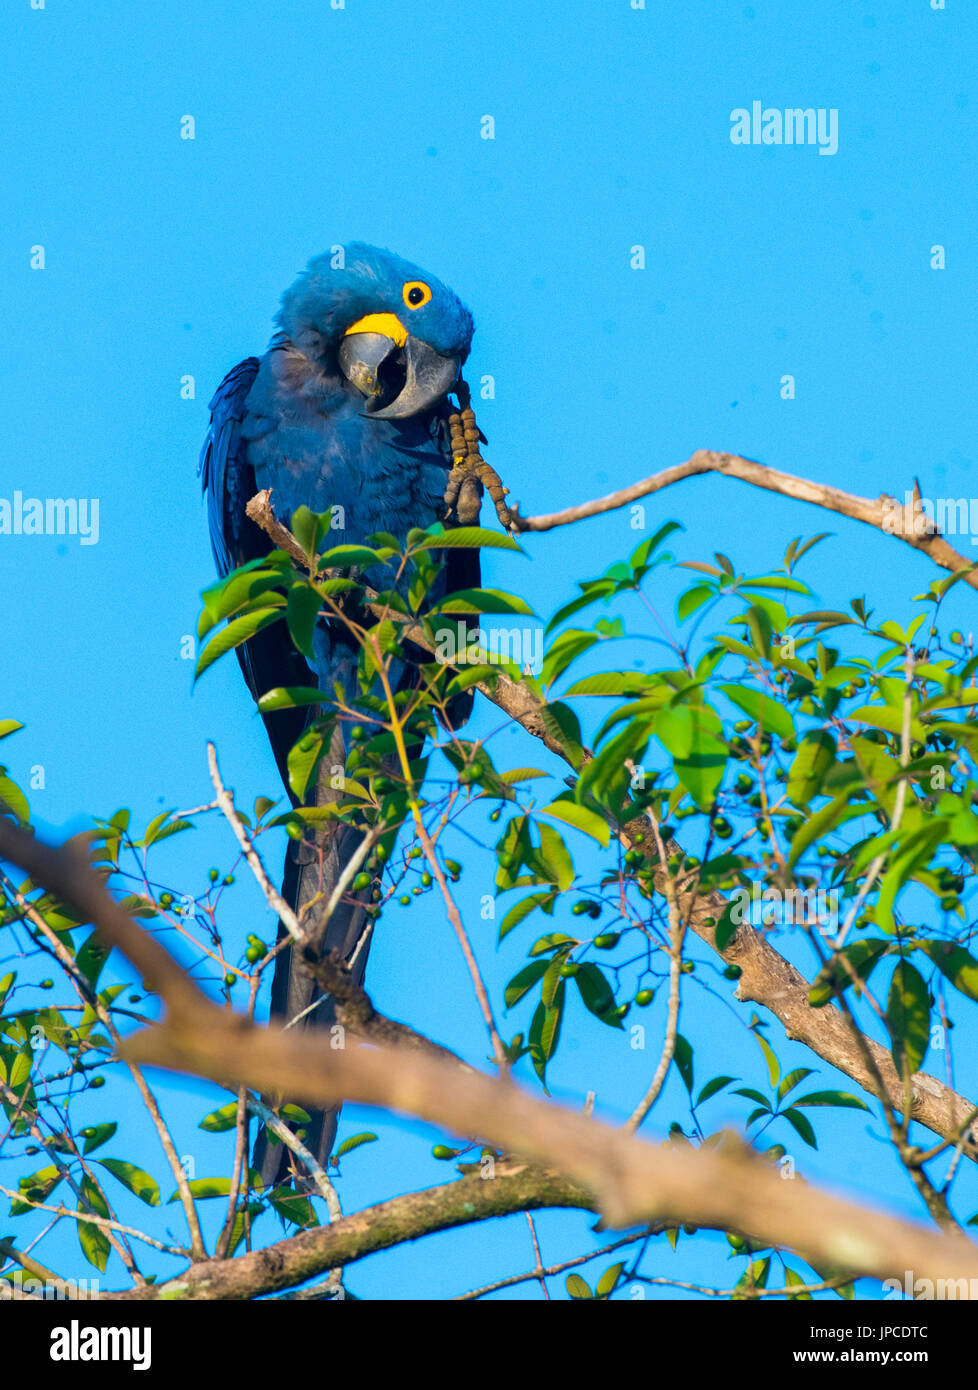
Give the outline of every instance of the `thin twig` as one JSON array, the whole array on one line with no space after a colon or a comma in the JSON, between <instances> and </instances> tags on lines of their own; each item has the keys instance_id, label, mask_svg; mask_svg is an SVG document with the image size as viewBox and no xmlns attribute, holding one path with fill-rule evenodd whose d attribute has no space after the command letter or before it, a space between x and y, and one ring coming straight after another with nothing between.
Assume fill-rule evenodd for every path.
<instances>
[{"instance_id":1,"label":"thin twig","mask_svg":"<svg viewBox=\"0 0 978 1390\"><path fill-rule=\"evenodd\" d=\"M295 942L303 943L307 938L293 910L274 886L248 833L235 808L233 793L224 786L219 772L215 745L208 741L207 752L209 769L219 805L240 845L247 862L267 901Z\"/></svg>"}]
</instances>

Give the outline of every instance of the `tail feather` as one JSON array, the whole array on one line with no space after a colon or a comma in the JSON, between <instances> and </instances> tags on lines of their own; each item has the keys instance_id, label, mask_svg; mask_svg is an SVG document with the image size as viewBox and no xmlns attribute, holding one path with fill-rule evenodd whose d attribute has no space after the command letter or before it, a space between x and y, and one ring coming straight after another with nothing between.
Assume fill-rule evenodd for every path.
<instances>
[{"instance_id":1,"label":"tail feather","mask_svg":"<svg viewBox=\"0 0 978 1390\"><path fill-rule=\"evenodd\" d=\"M282 893L322 957L335 950L343 960L350 962L370 921L365 910L371 891L343 895L353 901L339 903L327 923L324 913L338 880L363 840L359 832L341 822L327 822L308 838L288 844ZM328 1028L336 1022L333 999L317 985L296 952L288 946L276 958L270 1013L272 1021L295 1029ZM289 1149L281 1143L270 1143L263 1126L254 1148L253 1163L267 1189L283 1182L298 1163ZM310 1122L301 1126L305 1131L304 1144L321 1168L326 1168L335 1141L340 1105L312 1113ZM369 949L369 940L358 953L352 972L357 983L362 983ZM317 791L317 805L341 795L328 786L327 772L322 773ZM308 1180L300 1177L296 1186L308 1191ZM278 940L288 935L280 922Z\"/></svg>"}]
</instances>

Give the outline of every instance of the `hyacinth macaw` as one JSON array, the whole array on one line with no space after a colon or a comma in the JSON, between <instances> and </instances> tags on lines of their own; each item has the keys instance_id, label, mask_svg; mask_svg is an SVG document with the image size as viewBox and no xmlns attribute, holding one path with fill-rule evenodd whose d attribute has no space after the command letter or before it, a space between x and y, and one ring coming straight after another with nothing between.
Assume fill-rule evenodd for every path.
<instances>
[{"instance_id":1,"label":"hyacinth macaw","mask_svg":"<svg viewBox=\"0 0 978 1390\"><path fill-rule=\"evenodd\" d=\"M273 510L286 525L299 505L334 515L327 545L362 542L381 530L403 540L409 530L442 520L448 468L447 399L468 354L474 329L472 315L451 290L415 265L385 250L356 242L314 259L282 297L276 333L263 357L247 359L229 372L210 402L211 420L200 463L214 553L221 574L272 549L270 541L244 513L248 500L260 489L271 488ZM293 647L284 624L273 624L237 650L253 698L275 687L310 684L331 692L339 679L349 699L357 687L357 648L342 626L319 619L308 663ZM324 828L289 846L282 894L298 913L319 893L324 904L360 839L355 830L326 822ZM289 1022L315 1004L301 1026L333 1022L331 1005L286 949L276 958L271 1015ZM317 707L268 714L264 722L287 790L286 755L307 724L323 712ZM320 946L351 959L365 926L364 903L334 911ZM448 550L444 573L430 600L479 584L478 550ZM304 1142L323 1167L334 1143L338 1110L312 1116ZM287 1156L284 1145L269 1146L260 1138L254 1161L267 1187L283 1178ZM315 800L329 801L328 769L344 761L346 723L339 723L323 765ZM389 588L391 571L366 572L365 582ZM461 723L469 710L464 698L451 709L452 724ZM402 685L410 681L410 668L401 663L395 672ZM361 980L367 951L358 952L354 975ZM315 930L315 906L302 922Z\"/></svg>"}]
</instances>

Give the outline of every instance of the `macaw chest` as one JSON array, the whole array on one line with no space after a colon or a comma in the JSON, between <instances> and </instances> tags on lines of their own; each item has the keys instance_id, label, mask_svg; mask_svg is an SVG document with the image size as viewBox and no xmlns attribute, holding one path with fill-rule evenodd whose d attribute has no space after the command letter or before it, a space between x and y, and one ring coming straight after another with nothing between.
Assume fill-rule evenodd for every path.
<instances>
[{"instance_id":1,"label":"macaw chest","mask_svg":"<svg viewBox=\"0 0 978 1390\"><path fill-rule=\"evenodd\" d=\"M273 509L286 525L299 505L318 513L330 514L329 544L361 543L377 531L387 531L402 541L412 527L426 527L443 516L447 465L431 420L374 421L346 408L332 414L280 420L249 440L248 455L258 489L271 488Z\"/></svg>"}]
</instances>

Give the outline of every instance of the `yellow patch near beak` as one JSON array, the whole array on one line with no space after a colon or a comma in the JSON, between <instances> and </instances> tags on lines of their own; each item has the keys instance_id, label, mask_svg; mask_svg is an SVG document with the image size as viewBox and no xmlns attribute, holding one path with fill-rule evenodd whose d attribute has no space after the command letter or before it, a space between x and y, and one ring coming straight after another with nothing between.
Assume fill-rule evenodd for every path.
<instances>
[{"instance_id":1,"label":"yellow patch near beak","mask_svg":"<svg viewBox=\"0 0 978 1390\"><path fill-rule=\"evenodd\" d=\"M357 333L376 333L384 335L391 339L398 347L403 347L408 336L407 331L396 315L392 313L378 313L366 315L346 330L345 336Z\"/></svg>"}]
</instances>

